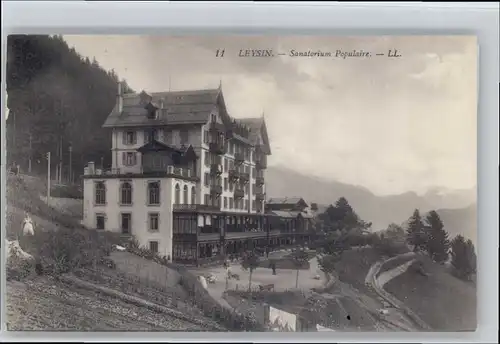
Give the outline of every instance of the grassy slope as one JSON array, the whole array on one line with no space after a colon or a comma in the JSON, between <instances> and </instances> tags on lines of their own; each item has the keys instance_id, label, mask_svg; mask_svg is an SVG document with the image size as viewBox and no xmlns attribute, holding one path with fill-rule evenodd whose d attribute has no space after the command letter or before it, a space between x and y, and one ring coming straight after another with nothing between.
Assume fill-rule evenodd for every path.
<instances>
[{"instance_id":1,"label":"grassy slope","mask_svg":"<svg viewBox=\"0 0 500 344\"><path fill-rule=\"evenodd\" d=\"M406 272L386 284L385 289L402 301L421 317L425 321L436 330L443 331L475 330L477 325L476 313L477 301L476 289L473 284L458 279L447 272L445 267L432 262L424 256L423 261L426 272L431 274L427 277L423 276L415 272L411 268Z\"/></svg>"},{"instance_id":2,"label":"grassy slope","mask_svg":"<svg viewBox=\"0 0 500 344\"><path fill-rule=\"evenodd\" d=\"M7 312L7 330L14 331L38 330L43 331L157 331L202 331L201 327L164 314L156 313L144 308L135 306L114 298L103 296L98 293L69 286L51 279L45 277L23 282L7 282L6 304Z\"/></svg>"},{"instance_id":3,"label":"grassy slope","mask_svg":"<svg viewBox=\"0 0 500 344\"><path fill-rule=\"evenodd\" d=\"M354 249L344 252L340 262L336 264L336 271L340 280L352 286L360 291L369 294L373 292L367 288L365 284L365 278L372 264L381 259L381 255L374 249L369 247L368 248Z\"/></svg>"},{"instance_id":4,"label":"grassy slope","mask_svg":"<svg viewBox=\"0 0 500 344\"><path fill-rule=\"evenodd\" d=\"M84 306L90 304L111 303L119 303L123 309L126 304L120 301L112 301L108 298L83 290L76 290L70 295L67 287L58 283L52 283L54 287L47 285L47 281L40 280L36 283L28 281L26 283L9 281L7 285L9 311L8 316L12 329L29 329L48 330L52 329L67 330L143 330L157 330L161 331L176 330L176 327L154 320L150 323L139 320L135 322L133 318L121 319L118 314L110 313L104 309L100 311L93 311ZM56 206L50 207L40 198L45 190L43 183L38 183L33 178L21 180L10 175L7 185L7 223L6 230L8 240L17 239L25 211L28 211L35 222L37 231L48 231L63 227L70 228L75 231L88 232L79 225L79 219L64 210L65 202L58 202ZM130 280L126 283L123 282L123 275L119 271L122 264L118 264L117 271L109 270L104 284L108 284L120 291L120 286L126 285L128 291L137 296L147 299L151 297L153 302L175 297L175 304L165 305L174 308L178 306L185 306L179 311L186 311L198 318L204 318L196 307L190 306L186 296L178 286L173 287L166 293L157 290L153 292L146 287L142 285L143 281ZM36 255L41 243L21 240L21 245L25 251ZM50 309L50 303L54 303L55 315L51 320ZM83 316L81 310L90 312L88 316ZM188 330L186 326L181 324L179 330ZM142 310L143 314L152 313L148 310ZM126 305L131 309L138 308L131 305ZM92 282L103 283L101 279ZM69 205L74 208L74 201ZM139 312L132 309L132 314ZM208 324L211 319L205 318Z\"/></svg>"}]
</instances>

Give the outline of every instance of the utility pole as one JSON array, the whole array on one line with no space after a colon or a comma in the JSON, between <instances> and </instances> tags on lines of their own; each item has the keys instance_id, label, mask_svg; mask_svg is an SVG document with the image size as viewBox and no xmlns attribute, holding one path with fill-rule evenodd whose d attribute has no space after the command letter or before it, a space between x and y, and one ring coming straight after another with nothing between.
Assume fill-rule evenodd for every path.
<instances>
[{"instance_id":1,"label":"utility pole","mask_svg":"<svg viewBox=\"0 0 500 344\"><path fill-rule=\"evenodd\" d=\"M73 182L72 167L72 147L70 143L69 150L69 183L71 186Z\"/></svg>"},{"instance_id":2,"label":"utility pole","mask_svg":"<svg viewBox=\"0 0 500 344\"><path fill-rule=\"evenodd\" d=\"M61 184L62 184L62 178L63 160L63 140L62 133L60 137L59 150L59 166L58 183Z\"/></svg>"},{"instance_id":3,"label":"utility pole","mask_svg":"<svg viewBox=\"0 0 500 344\"><path fill-rule=\"evenodd\" d=\"M47 176L47 204L49 204L50 200L50 196L51 178L51 154L49 151L47 154L48 165Z\"/></svg>"},{"instance_id":4,"label":"utility pole","mask_svg":"<svg viewBox=\"0 0 500 344\"><path fill-rule=\"evenodd\" d=\"M32 170L32 135L30 131L29 138L29 154L28 169L28 173L31 174Z\"/></svg>"}]
</instances>

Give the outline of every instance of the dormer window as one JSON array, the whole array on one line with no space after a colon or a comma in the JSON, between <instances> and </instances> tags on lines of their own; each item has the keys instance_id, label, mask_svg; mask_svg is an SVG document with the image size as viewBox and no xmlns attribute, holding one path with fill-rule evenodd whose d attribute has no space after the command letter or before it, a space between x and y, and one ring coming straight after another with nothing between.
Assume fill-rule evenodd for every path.
<instances>
[{"instance_id":1,"label":"dormer window","mask_svg":"<svg viewBox=\"0 0 500 344\"><path fill-rule=\"evenodd\" d=\"M216 117L216 115L215 114L211 114L211 121L212 123L216 123L217 122Z\"/></svg>"},{"instance_id":2,"label":"dormer window","mask_svg":"<svg viewBox=\"0 0 500 344\"><path fill-rule=\"evenodd\" d=\"M147 111L147 115L148 119L157 119L158 117L158 108L154 105L152 103L148 103L145 107L145 108Z\"/></svg>"},{"instance_id":3,"label":"dormer window","mask_svg":"<svg viewBox=\"0 0 500 344\"><path fill-rule=\"evenodd\" d=\"M153 141L154 140L158 141L158 130L155 128L151 128L144 131L145 138L145 143L148 143Z\"/></svg>"}]
</instances>

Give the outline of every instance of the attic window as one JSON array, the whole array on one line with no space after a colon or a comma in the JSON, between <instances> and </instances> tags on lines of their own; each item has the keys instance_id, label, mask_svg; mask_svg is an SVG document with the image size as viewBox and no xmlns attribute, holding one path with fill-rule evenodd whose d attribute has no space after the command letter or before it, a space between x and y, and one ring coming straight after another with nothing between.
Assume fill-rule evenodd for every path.
<instances>
[{"instance_id":1,"label":"attic window","mask_svg":"<svg viewBox=\"0 0 500 344\"><path fill-rule=\"evenodd\" d=\"M145 107L145 108L147 111L147 115L148 119L157 119L158 117L158 108L154 105L150 103L148 103Z\"/></svg>"}]
</instances>

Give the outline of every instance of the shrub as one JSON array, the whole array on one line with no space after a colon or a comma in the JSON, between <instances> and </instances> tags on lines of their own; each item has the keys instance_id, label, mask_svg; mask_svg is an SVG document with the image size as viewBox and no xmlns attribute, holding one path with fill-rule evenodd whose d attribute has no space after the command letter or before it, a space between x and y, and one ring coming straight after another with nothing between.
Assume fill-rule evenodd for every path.
<instances>
[{"instance_id":1,"label":"shrub","mask_svg":"<svg viewBox=\"0 0 500 344\"><path fill-rule=\"evenodd\" d=\"M384 256L393 257L405 253L409 251L406 245L392 241L392 240L387 238L373 237L372 239L373 241L372 246L380 255Z\"/></svg>"}]
</instances>

